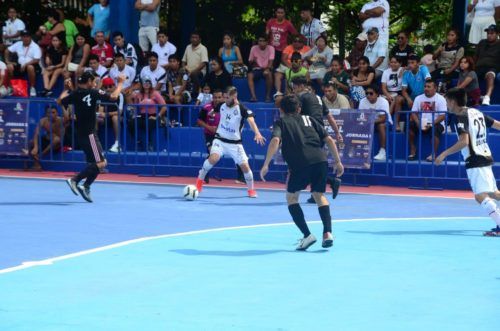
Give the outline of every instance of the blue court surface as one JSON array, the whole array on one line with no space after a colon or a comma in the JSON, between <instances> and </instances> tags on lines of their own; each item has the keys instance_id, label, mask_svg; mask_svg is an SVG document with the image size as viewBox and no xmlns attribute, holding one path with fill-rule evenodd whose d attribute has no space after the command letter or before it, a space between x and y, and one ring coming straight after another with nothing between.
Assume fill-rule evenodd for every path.
<instances>
[{"instance_id":1,"label":"blue court surface","mask_svg":"<svg viewBox=\"0 0 500 331\"><path fill-rule=\"evenodd\" d=\"M245 189L206 188L197 201L189 202L180 198L182 186L97 183L92 187L95 203L90 204L73 195L62 180L26 180L1 178L0 186L0 331L21 330L49 331L64 330L118 330L225 331L232 330L283 331L287 330L392 331L431 330L498 331L500 327L500 239L482 237L482 231L494 226L474 200L428 197L341 194L332 204L336 240L332 249L323 251L319 242L306 252L296 252L294 244L300 236L288 213L282 191L260 190L258 199L247 199ZM302 205L314 234L321 236L322 228L316 206Z\"/></svg>"}]
</instances>

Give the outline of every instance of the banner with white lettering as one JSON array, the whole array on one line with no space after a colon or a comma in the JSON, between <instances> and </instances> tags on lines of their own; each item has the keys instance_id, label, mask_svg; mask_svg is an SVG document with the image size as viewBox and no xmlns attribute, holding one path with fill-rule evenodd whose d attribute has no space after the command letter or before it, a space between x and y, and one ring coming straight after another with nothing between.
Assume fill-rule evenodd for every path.
<instances>
[{"instance_id":1,"label":"banner with white lettering","mask_svg":"<svg viewBox=\"0 0 500 331\"><path fill-rule=\"evenodd\" d=\"M29 101L21 101L15 100L11 101L7 100L0 100L0 155L24 155L28 145L28 109Z\"/></svg>"}]
</instances>

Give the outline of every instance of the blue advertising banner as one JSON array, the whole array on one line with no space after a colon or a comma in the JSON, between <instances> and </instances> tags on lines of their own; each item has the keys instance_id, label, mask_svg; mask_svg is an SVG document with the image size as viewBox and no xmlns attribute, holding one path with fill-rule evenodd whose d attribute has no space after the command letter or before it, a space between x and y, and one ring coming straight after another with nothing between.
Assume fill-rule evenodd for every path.
<instances>
[{"instance_id":1,"label":"blue advertising banner","mask_svg":"<svg viewBox=\"0 0 500 331\"><path fill-rule=\"evenodd\" d=\"M0 155L25 155L28 143L28 113L29 101L18 101L0 100Z\"/></svg>"}]
</instances>

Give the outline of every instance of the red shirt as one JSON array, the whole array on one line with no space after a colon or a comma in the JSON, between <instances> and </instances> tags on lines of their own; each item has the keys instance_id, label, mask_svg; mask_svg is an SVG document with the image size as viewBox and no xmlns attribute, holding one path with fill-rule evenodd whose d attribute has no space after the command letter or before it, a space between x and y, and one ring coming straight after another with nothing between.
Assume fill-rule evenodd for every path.
<instances>
[{"instance_id":1,"label":"red shirt","mask_svg":"<svg viewBox=\"0 0 500 331\"><path fill-rule=\"evenodd\" d=\"M91 54L95 54L99 57L99 61L101 65L104 65L106 61L111 60L113 60L113 55L114 55L112 46L109 44L105 42L102 48L98 45L93 46L91 50Z\"/></svg>"},{"instance_id":2,"label":"red shirt","mask_svg":"<svg viewBox=\"0 0 500 331\"><path fill-rule=\"evenodd\" d=\"M269 31L270 39L268 44L272 46L278 51L283 51L288 44L288 35L290 34L294 35L298 34L296 30L291 22L285 19L283 22L279 23L276 18L272 18L267 22L266 27L266 31Z\"/></svg>"}]
</instances>

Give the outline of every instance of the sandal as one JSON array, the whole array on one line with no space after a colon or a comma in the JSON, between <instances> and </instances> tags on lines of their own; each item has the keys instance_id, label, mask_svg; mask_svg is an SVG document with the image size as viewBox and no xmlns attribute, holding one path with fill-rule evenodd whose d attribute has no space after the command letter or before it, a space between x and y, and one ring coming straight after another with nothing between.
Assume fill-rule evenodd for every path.
<instances>
[{"instance_id":1,"label":"sandal","mask_svg":"<svg viewBox=\"0 0 500 331\"><path fill-rule=\"evenodd\" d=\"M415 154L412 154L408 156L407 160L410 161L415 161L417 157L416 156Z\"/></svg>"}]
</instances>

